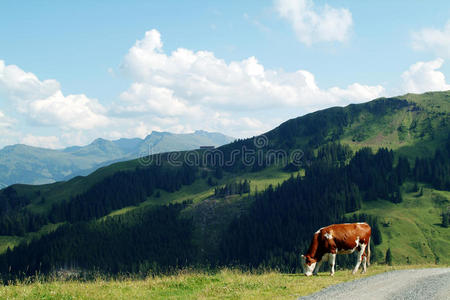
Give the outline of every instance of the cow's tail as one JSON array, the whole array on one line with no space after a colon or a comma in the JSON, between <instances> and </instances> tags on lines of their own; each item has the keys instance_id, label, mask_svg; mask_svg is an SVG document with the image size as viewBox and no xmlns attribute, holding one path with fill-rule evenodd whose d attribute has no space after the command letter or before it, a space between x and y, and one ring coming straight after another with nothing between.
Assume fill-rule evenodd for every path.
<instances>
[{"instance_id":1,"label":"cow's tail","mask_svg":"<svg viewBox=\"0 0 450 300\"><path fill-rule=\"evenodd\" d=\"M368 246L367 245L368 250L367 248L368 253L367 258L367 265L370 266L370 258L371 254L370 245L371 237L369 237Z\"/></svg>"}]
</instances>

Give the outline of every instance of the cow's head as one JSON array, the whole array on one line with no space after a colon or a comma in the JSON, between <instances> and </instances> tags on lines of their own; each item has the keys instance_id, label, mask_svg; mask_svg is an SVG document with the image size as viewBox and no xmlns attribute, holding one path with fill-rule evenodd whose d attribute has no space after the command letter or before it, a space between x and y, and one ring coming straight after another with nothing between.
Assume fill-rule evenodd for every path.
<instances>
[{"instance_id":1,"label":"cow's head","mask_svg":"<svg viewBox=\"0 0 450 300\"><path fill-rule=\"evenodd\" d=\"M316 265L317 262L318 261L313 258L312 258L308 255L301 255L302 265L303 271L306 276L310 276L312 275Z\"/></svg>"}]
</instances>

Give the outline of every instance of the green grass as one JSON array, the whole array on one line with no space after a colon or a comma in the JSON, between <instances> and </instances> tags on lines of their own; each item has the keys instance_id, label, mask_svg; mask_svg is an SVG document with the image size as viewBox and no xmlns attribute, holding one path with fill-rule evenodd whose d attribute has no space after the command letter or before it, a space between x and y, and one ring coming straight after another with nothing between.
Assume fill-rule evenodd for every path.
<instances>
[{"instance_id":1,"label":"green grass","mask_svg":"<svg viewBox=\"0 0 450 300\"><path fill-rule=\"evenodd\" d=\"M53 280L48 282L20 283L0 287L0 299L7 299L293 299L316 292L328 286L373 275L384 272L399 269L425 267L431 266L403 266L391 267L383 265L370 266L367 274L351 275L350 270L337 271L333 278L327 273L319 273L319 276L307 277L301 274L284 274L273 271L258 273L252 273L235 270L225 269L212 273L207 273L195 271L181 271L177 274L173 275L150 277L141 280L125 278L118 280L110 280L98 279L90 282Z\"/></svg>"},{"instance_id":2,"label":"green grass","mask_svg":"<svg viewBox=\"0 0 450 300\"><path fill-rule=\"evenodd\" d=\"M395 97L400 100L406 100L411 103L414 103L417 107L413 109L411 105L397 110L388 109L383 116L374 115L372 111L363 111L354 122L344 129L344 133L340 138L340 142L348 145L355 151L363 147L370 147L375 150L381 147L386 147L390 149L395 150L397 154L405 156L413 160L416 156L426 157L434 154L435 150L443 146L449 134L448 123L450 119L450 95L448 91L439 93L427 93L419 95L413 94L408 94L403 96Z\"/></svg>"},{"instance_id":3,"label":"green grass","mask_svg":"<svg viewBox=\"0 0 450 300\"><path fill-rule=\"evenodd\" d=\"M450 204L450 192L444 191L438 191L422 185L423 191L423 195L420 196L419 192L405 192L403 195L403 202L399 204L394 204L390 202L381 200L370 202L365 202L362 209L357 213L365 213L378 217L381 224L380 228L383 240L382 244L376 247L376 256L378 261L383 260L386 250L391 247L394 263L401 264L411 263L412 264L433 263L437 262L450 264L450 228L443 228L441 225L441 216L442 208ZM408 189L406 184L403 189Z\"/></svg>"}]
</instances>

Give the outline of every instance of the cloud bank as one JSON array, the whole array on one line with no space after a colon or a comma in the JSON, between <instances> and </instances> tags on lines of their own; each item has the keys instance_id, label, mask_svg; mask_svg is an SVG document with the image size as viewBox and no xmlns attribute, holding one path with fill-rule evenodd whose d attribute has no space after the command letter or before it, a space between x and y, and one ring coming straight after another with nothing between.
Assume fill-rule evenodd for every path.
<instances>
[{"instance_id":1,"label":"cloud bank","mask_svg":"<svg viewBox=\"0 0 450 300\"><path fill-rule=\"evenodd\" d=\"M2 94L16 105L18 111L24 114L33 122L42 125L67 127L73 129L91 129L100 126L104 126L108 124L108 120L105 115L106 109L95 99L91 99L82 94L64 96L60 88L60 84L55 80L47 80L41 81L32 73L24 71L15 65L6 65L4 61L0 60L0 96Z\"/></svg>"},{"instance_id":2,"label":"cloud bank","mask_svg":"<svg viewBox=\"0 0 450 300\"><path fill-rule=\"evenodd\" d=\"M180 47L169 54L165 53L160 32L154 29L146 32L144 37L131 47L125 57L121 66L122 72L134 80L129 89L120 95L121 101L115 105L114 111L118 115L152 115L159 118L158 121L177 118L180 128L206 127L243 137L242 132L255 134L277 125L267 120L266 116L268 111L278 111L281 118L297 116L313 110L334 105L343 105L352 102L361 102L378 97L385 91L381 85L370 86L358 83L351 84L345 88L335 87L323 90L317 85L314 74L306 70L298 70L294 72L286 72L282 70L266 69L254 56L238 61L227 62L208 51L194 51ZM261 123L268 126L261 129Z\"/></svg>"}]
</instances>

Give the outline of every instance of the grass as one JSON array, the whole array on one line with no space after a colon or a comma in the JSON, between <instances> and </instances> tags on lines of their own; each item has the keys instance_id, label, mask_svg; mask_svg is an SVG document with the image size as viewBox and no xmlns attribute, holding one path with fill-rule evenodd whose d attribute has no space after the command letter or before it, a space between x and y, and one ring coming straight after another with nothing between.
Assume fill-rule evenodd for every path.
<instances>
[{"instance_id":1,"label":"grass","mask_svg":"<svg viewBox=\"0 0 450 300\"><path fill-rule=\"evenodd\" d=\"M367 274L351 275L350 270L337 271L333 278L327 273L319 273L319 276L306 277L301 274L285 274L274 271L259 273L244 272L237 270L223 269L213 273L207 273L198 271L184 270L174 275L159 276L142 279L132 279L128 278L116 280L97 279L93 281L84 282L73 280L66 281L54 280L47 282L38 281L31 283L22 282L0 287L0 299L7 299L293 299L316 292L326 287L343 282L357 279L389 271L400 269L430 267L430 265L396 266L375 265L370 267Z\"/></svg>"}]
</instances>

